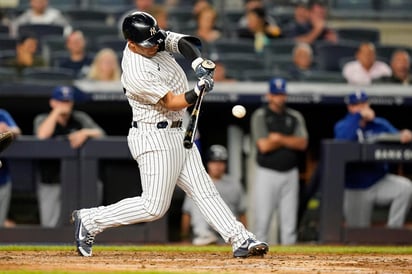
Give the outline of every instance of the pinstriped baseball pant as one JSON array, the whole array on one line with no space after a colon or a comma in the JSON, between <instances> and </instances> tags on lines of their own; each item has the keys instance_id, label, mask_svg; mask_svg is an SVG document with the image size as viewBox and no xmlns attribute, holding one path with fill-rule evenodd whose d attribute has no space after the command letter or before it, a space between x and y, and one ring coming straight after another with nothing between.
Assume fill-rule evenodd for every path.
<instances>
[{"instance_id":1,"label":"pinstriped baseball pant","mask_svg":"<svg viewBox=\"0 0 412 274\"><path fill-rule=\"evenodd\" d=\"M200 154L196 146L191 149L185 149L183 146L184 128L142 130L135 128L131 128L128 137L128 144L133 157L138 162L141 176L142 190L141 196L124 199L112 205L81 210L81 216L87 230L92 233L98 233L107 228L155 220L161 218L169 209L176 184L184 190L194 201L207 221L222 237L227 242L231 242L234 251L248 238L254 238L253 234L246 230L242 224L238 222L228 207L223 201L206 171L201 160Z\"/></svg>"}]
</instances>

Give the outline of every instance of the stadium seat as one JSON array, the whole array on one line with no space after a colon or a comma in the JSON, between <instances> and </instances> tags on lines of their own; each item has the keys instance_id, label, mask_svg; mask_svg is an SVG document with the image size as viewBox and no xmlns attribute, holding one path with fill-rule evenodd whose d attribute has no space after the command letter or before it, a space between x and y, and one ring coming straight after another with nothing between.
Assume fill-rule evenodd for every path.
<instances>
[{"instance_id":1,"label":"stadium seat","mask_svg":"<svg viewBox=\"0 0 412 274\"><path fill-rule=\"evenodd\" d=\"M168 11L168 19L170 26L177 31L181 31L181 29L186 28L184 29L196 27L196 24L195 19L192 13L192 10L187 8L173 8Z\"/></svg>"},{"instance_id":2,"label":"stadium seat","mask_svg":"<svg viewBox=\"0 0 412 274\"><path fill-rule=\"evenodd\" d=\"M58 35L63 36L63 32L64 30L63 26L54 25L40 24L26 24L20 26L18 32L19 34L28 33L32 33L34 34L40 39L45 36L54 35Z\"/></svg>"},{"instance_id":3,"label":"stadium seat","mask_svg":"<svg viewBox=\"0 0 412 274\"><path fill-rule=\"evenodd\" d=\"M102 36L97 38L97 45L98 49L105 48L110 48L117 52L123 51L126 45L126 41L122 38L121 38L117 35L113 36Z\"/></svg>"},{"instance_id":4,"label":"stadium seat","mask_svg":"<svg viewBox=\"0 0 412 274\"><path fill-rule=\"evenodd\" d=\"M64 14L68 19L70 22L74 22L78 23L81 22L85 24L89 22L96 22L102 24L107 24L107 21L110 15L106 12L101 10L91 9L71 9L65 11Z\"/></svg>"},{"instance_id":5,"label":"stadium seat","mask_svg":"<svg viewBox=\"0 0 412 274\"><path fill-rule=\"evenodd\" d=\"M15 48L14 50L1 50L0 53L0 66L5 66L5 62L11 59L11 58L15 58L16 54Z\"/></svg>"},{"instance_id":6,"label":"stadium seat","mask_svg":"<svg viewBox=\"0 0 412 274\"><path fill-rule=\"evenodd\" d=\"M69 82L73 81L75 77L74 73L71 69L67 69L55 67L38 67L34 68L28 68L23 71L22 78L23 81L42 81L63 82Z\"/></svg>"},{"instance_id":7,"label":"stadium seat","mask_svg":"<svg viewBox=\"0 0 412 274\"><path fill-rule=\"evenodd\" d=\"M9 34L9 27L6 25L1 25L0 23L0 33L1 35L5 35L8 36Z\"/></svg>"},{"instance_id":8,"label":"stadium seat","mask_svg":"<svg viewBox=\"0 0 412 274\"><path fill-rule=\"evenodd\" d=\"M0 51L9 50L16 50L16 45L17 43L15 38L13 38L6 36L0 36Z\"/></svg>"},{"instance_id":9,"label":"stadium seat","mask_svg":"<svg viewBox=\"0 0 412 274\"><path fill-rule=\"evenodd\" d=\"M226 54L254 54L255 52L254 44L252 40L246 39L220 39L212 43L210 47L212 52L214 52L220 56L222 56Z\"/></svg>"},{"instance_id":10,"label":"stadium seat","mask_svg":"<svg viewBox=\"0 0 412 274\"><path fill-rule=\"evenodd\" d=\"M340 58L349 57L354 57L356 52L358 48L358 44L346 43L340 43L336 44L322 44L316 45L316 56L315 56L317 63L319 69L329 71L339 71L341 70L339 62Z\"/></svg>"},{"instance_id":11,"label":"stadium seat","mask_svg":"<svg viewBox=\"0 0 412 274\"><path fill-rule=\"evenodd\" d=\"M390 60L392 56L392 55L396 50L401 49L406 50L412 58L412 47L405 46L399 45L384 45L380 44L375 46L376 48L376 55L384 58L388 60Z\"/></svg>"},{"instance_id":12,"label":"stadium seat","mask_svg":"<svg viewBox=\"0 0 412 274\"><path fill-rule=\"evenodd\" d=\"M88 45L88 49L95 51L95 50L99 48L97 41L99 37L106 36L115 36L119 34L119 29L115 26L110 26L104 25L97 23L90 23L86 24L75 24L74 27L82 31L87 40Z\"/></svg>"},{"instance_id":13,"label":"stadium seat","mask_svg":"<svg viewBox=\"0 0 412 274\"><path fill-rule=\"evenodd\" d=\"M354 27L352 28L348 27L342 28L344 27L340 28L336 28L335 30L338 36L338 39L350 40L355 41L362 42L366 41L371 42L375 44L380 42L380 31L376 28L360 28Z\"/></svg>"},{"instance_id":14,"label":"stadium seat","mask_svg":"<svg viewBox=\"0 0 412 274\"><path fill-rule=\"evenodd\" d=\"M121 13L134 8L133 7L132 1L128 0L115 0L117 1L109 0L89 0L89 7L93 9L103 10L103 11L115 14Z\"/></svg>"},{"instance_id":15,"label":"stadium seat","mask_svg":"<svg viewBox=\"0 0 412 274\"><path fill-rule=\"evenodd\" d=\"M275 55L282 54L288 54L292 55L293 48L295 47L296 43L296 41L291 39L272 39L270 43L263 49L271 54L277 54Z\"/></svg>"},{"instance_id":16,"label":"stadium seat","mask_svg":"<svg viewBox=\"0 0 412 274\"><path fill-rule=\"evenodd\" d=\"M270 70L263 70L249 69L251 70L246 70L242 71L241 78L242 81L261 81L265 82L274 77L281 77L287 80L290 80L290 76L288 73L279 71L275 72Z\"/></svg>"},{"instance_id":17,"label":"stadium seat","mask_svg":"<svg viewBox=\"0 0 412 274\"><path fill-rule=\"evenodd\" d=\"M0 67L0 83L5 82L9 82L15 80L17 77L16 71L14 68Z\"/></svg>"},{"instance_id":18,"label":"stadium seat","mask_svg":"<svg viewBox=\"0 0 412 274\"><path fill-rule=\"evenodd\" d=\"M225 67L228 74L229 75L239 80L242 80L243 71L248 70L258 70L265 71L265 65L262 59L258 59L252 55L246 55L242 53L238 54L234 53L232 54L224 54L220 55L218 60L223 63Z\"/></svg>"},{"instance_id":19,"label":"stadium seat","mask_svg":"<svg viewBox=\"0 0 412 274\"><path fill-rule=\"evenodd\" d=\"M341 9L352 10L372 10L372 1L368 0L348 1L350 0L334 0L332 6L333 9L337 9L337 10Z\"/></svg>"},{"instance_id":20,"label":"stadium seat","mask_svg":"<svg viewBox=\"0 0 412 274\"><path fill-rule=\"evenodd\" d=\"M334 72L318 70L313 70L305 74L303 74L301 81L312 82L318 82L337 83L346 83L346 81L342 75L341 72Z\"/></svg>"}]
</instances>

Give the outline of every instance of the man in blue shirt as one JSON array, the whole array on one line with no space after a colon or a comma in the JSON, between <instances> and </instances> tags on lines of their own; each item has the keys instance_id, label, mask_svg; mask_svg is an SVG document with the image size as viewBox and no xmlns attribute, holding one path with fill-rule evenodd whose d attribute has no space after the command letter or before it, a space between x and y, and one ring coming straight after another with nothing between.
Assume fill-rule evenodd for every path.
<instances>
[{"instance_id":1,"label":"man in blue shirt","mask_svg":"<svg viewBox=\"0 0 412 274\"><path fill-rule=\"evenodd\" d=\"M371 216L374 204L381 205L390 205L389 214L387 222L387 226L393 228L402 227L404 223L412 202L412 182L408 179L399 175L391 174L389 172L387 163L380 163L373 162L369 163L349 163L346 167L345 181L344 212L347 225L353 227L366 227L370 225L371 221ZM341 120L337 122L334 129L335 139L362 142L372 140L381 134L398 134L400 143L410 143L412 140L412 134L410 130L398 130L387 120L380 117L376 117L374 110L369 106L367 94L363 91L359 91L349 95L347 99L348 114Z\"/></svg>"},{"instance_id":2,"label":"man in blue shirt","mask_svg":"<svg viewBox=\"0 0 412 274\"><path fill-rule=\"evenodd\" d=\"M6 161L2 161L2 166L0 169L0 228L5 224L9 207L11 196L11 181L9 172ZM9 113L5 109L0 109L0 133L4 133L10 131L16 136L21 134L21 131Z\"/></svg>"}]
</instances>

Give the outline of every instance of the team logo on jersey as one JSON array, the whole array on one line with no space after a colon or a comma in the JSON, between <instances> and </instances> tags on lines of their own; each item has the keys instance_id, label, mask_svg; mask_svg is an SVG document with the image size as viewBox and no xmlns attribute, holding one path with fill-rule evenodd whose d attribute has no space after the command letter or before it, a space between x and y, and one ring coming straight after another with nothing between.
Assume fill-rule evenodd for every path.
<instances>
[{"instance_id":1,"label":"team logo on jersey","mask_svg":"<svg viewBox=\"0 0 412 274\"><path fill-rule=\"evenodd\" d=\"M151 27L149 31L150 31L151 36L155 35L156 33L156 28L155 27Z\"/></svg>"}]
</instances>

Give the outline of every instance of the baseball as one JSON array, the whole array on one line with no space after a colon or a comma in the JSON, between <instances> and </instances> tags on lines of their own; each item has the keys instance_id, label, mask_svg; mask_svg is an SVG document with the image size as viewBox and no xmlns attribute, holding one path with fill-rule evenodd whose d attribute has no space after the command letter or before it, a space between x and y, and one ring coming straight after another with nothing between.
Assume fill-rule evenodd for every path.
<instances>
[{"instance_id":1,"label":"baseball","mask_svg":"<svg viewBox=\"0 0 412 274\"><path fill-rule=\"evenodd\" d=\"M240 105L235 105L232 109L232 113L235 117L239 118L243 118L246 114L246 110L244 106Z\"/></svg>"}]
</instances>

